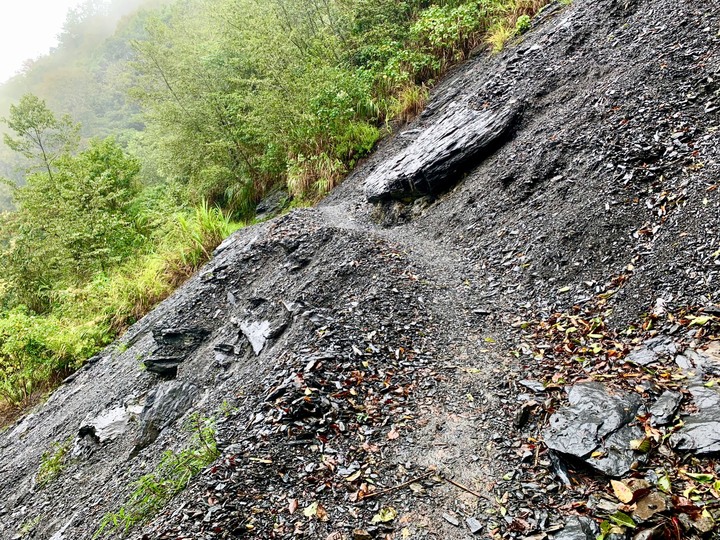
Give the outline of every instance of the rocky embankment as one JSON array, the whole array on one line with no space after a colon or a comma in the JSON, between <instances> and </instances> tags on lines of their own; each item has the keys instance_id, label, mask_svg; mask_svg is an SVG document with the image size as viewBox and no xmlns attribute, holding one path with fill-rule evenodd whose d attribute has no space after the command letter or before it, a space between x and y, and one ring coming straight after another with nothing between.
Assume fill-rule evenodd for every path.
<instances>
[{"instance_id":1,"label":"rocky embankment","mask_svg":"<svg viewBox=\"0 0 720 540\"><path fill-rule=\"evenodd\" d=\"M41 406L0 435L0 537L64 540L101 536L163 539L278 538L346 539L433 538L621 539L717 538L720 500L720 345L720 199L720 3L667 0L575 0L571 5L552 4L533 21L533 30L497 56L477 55L439 85L423 115L391 138L318 208L297 211L239 232L219 247L213 260L175 294L71 378ZM161 508L151 505L172 462L215 453L218 459L194 477L174 478L172 489L188 487Z\"/></svg>"}]
</instances>

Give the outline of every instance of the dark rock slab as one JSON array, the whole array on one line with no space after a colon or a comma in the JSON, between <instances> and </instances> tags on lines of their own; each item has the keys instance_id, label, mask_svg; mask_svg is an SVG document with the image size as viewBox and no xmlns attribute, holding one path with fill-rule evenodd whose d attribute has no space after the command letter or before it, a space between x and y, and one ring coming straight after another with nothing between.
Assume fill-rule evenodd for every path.
<instances>
[{"instance_id":1,"label":"dark rock slab","mask_svg":"<svg viewBox=\"0 0 720 540\"><path fill-rule=\"evenodd\" d=\"M256 220L268 219L276 215L282 211L290 197L287 191L283 190L276 190L269 194L258 203L256 209Z\"/></svg>"},{"instance_id":2,"label":"dark rock slab","mask_svg":"<svg viewBox=\"0 0 720 540\"><path fill-rule=\"evenodd\" d=\"M720 393L715 387L708 387L703 384L693 384L688 389L693 397L693 401L698 408L702 410L709 409L715 409L720 407Z\"/></svg>"},{"instance_id":3,"label":"dark rock slab","mask_svg":"<svg viewBox=\"0 0 720 540\"><path fill-rule=\"evenodd\" d=\"M684 419L685 424L678 432L671 436L670 441L676 450L687 451L697 455L707 455L720 453L720 409L717 408L703 410Z\"/></svg>"},{"instance_id":4,"label":"dark rock slab","mask_svg":"<svg viewBox=\"0 0 720 540\"><path fill-rule=\"evenodd\" d=\"M466 524L471 534L478 534L482 532L482 524L479 520L474 517L467 517L466 520Z\"/></svg>"},{"instance_id":5,"label":"dark rock slab","mask_svg":"<svg viewBox=\"0 0 720 540\"><path fill-rule=\"evenodd\" d=\"M581 383L572 387L568 394L570 406L562 409L551 416L548 427L543 432L545 443L551 449L561 454L581 459L601 472L614 476L619 476L627 472L639 456L631 450L629 441L640 437L642 433L638 427L628 425L635 419L641 404L639 396L633 394L610 395L600 383ZM590 457L595 452L601 452L601 457Z\"/></svg>"},{"instance_id":6,"label":"dark rock slab","mask_svg":"<svg viewBox=\"0 0 720 540\"><path fill-rule=\"evenodd\" d=\"M646 347L641 348L631 352L627 357L626 361L642 366L646 366L651 364L657 361L658 355L652 350Z\"/></svg>"},{"instance_id":7,"label":"dark rock slab","mask_svg":"<svg viewBox=\"0 0 720 540\"><path fill-rule=\"evenodd\" d=\"M502 108L484 111L477 111L461 104L454 104L439 118L433 126L429 126L412 144L380 165L367 179L365 185L365 195L370 202L412 199L442 192L457 183L460 175L490 155L508 136L515 125L521 109L517 101L512 101Z\"/></svg>"},{"instance_id":8,"label":"dark rock slab","mask_svg":"<svg viewBox=\"0 0 720 540\"><path fill-rule=\"evenodd\" d=\"M643 438L643 430L638 426L624 426L606 438L602 444L602 456L595 458L590 458L586 459L586 463L595 469L609 476L616 477L620 477L632 469L635 463L641 460L644 456L631 449L631 442Z\"/></svg>"},{"instance_id":9,"label":"dark rock slab","mask_svg":"<svg viewBox=\"0 0 720 540\"><path fill-rule=\"evenodd\" d=\"M539 381L531 380L519 380L519 384L529 389L534 392L538 393L545 392L546 388L545 388L544 384Z\"/></svg>"},{"instance_id":10,"label":"dark rock slab","mask_svg":"<svg viewBox=\"0 0 720 540\"><path fill-rule=\"evenodd\" d=\"M173 378L177 376L177 370L179 365L201 345L209 333L201 328L188 328L186 329L165 329L153 330L153 337L157 346L151 357L143 361L146 369L165 378Z\"/></svg>"},{"instance_id":11,"label":"dark rock slab","mask_svg":"<svg viewBox=\"0 0 720 540\"><path fill-rule=\"evenodd\" d=\"M666 425L671 422L677 411L682 400L682 393L670 391L665 391L650 408L649 412L652 416L652 424L656 426L661 426Z\"/></svg>"},{"instance_id":12,"label":"dark rock slab","mask_svg":"<svg viewBox=\"0 0 720 540\"><path fill-rule=\"evenodd\" d=\"M192 405L199 393L198 387L188 382L174 381L169 381L160 384L149 394L144 408L140 416L140 432L136 440L134 452L146 447L156 440L160 432L185 414Z\"/></svg>"},{"instance_id":13,"label":"dark rock slab","mask_svg":"<svg viewBox=\"0 0 720 540\"><path fill-rule=\"evenodd\" d=\"M565 526L560 532L553 536L553 540L595 540L600 533L600 529L596 522L590 518L573 516L568 519Z\"/></svg>"}]
</instances>

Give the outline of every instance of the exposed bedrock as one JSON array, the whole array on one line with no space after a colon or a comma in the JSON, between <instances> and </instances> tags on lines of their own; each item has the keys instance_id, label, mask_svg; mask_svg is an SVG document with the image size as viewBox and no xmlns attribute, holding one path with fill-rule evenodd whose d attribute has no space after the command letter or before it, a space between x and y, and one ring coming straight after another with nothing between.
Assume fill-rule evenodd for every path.
<instances>
[{"instance_id":1,"label":"exposed bedrock","mask_svg":"<svg viewBox=\"0 0 720 540\"><path fill-rule=\"evenodd\" d=\"M479 112L461 103L454 103L408 147L379 165L367 179L365 185L365 195L370 202L411 199L442 192L455 185L463 174L493 153L510 135L520 115L520 103L516 100L511 100L503 106Z\"/></svg>"}]
</instances>

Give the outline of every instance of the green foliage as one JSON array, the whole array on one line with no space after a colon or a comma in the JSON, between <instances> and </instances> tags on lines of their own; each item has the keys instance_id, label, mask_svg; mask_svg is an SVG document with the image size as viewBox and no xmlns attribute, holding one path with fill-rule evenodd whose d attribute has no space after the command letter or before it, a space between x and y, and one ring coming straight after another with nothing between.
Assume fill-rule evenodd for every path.
<instances>
[{"instance_id":1,"label":"green foliage","mask_svg":"<svg viewBox=\"0 0 720 540\"><path fill-rule=\"evenodd\" d=\"M519 17L516 22L515 30L517 34L523 34L528 31L531 27L531 18L528 14L524 14Z\"/></svg>"},{"instance_id":2,"label":"green foliage","mask_svg":"<svg viewBox=\"0 0 720 540\"><path fill-rule=\"evenodd\" d=\"M97 336L92 324L72 324L76 321L63 320L56 317L38 317L21 306L0 315L0 398L12 405L19 406L26 402L34 392L44 389L53 378L60 378L79 366L81 359L88 357L97 350Z\"/></svg>"},{"instance_id":3,"label":"green foliage","mask_svg":"<svg viewBox=\"0 0 720 540\"><path fill-rule=\"evenodd\" d=\"M3 183L2 178L0 178L0 214L11 211L15 210L15 205L12 194L12 186L8 184Z\"/></svg>"},{"instance_id":4,"label":"green foliage","mask_svg":"<svg viewBox=\"0 0 720 540\"><path fill-rule=\"evenodd\" d=\"M37 485L41 488L53 482L60 476L66 465L67 455L70 449L74 437L70 437L62 442L53 442L50 449L42 454L41 462L36 477Z\"/></svg>"},{"instance_id":5,"label":"green foliage","mask_svg":"<svg viewBox=\"0 0 720 540\"><path fill-rule=\"evenodd\" d=\"M67 115L57 119L54 114L40 98L31 94L25 94L17 105L11 105L9 117L2 120L16 136L5 133L4 138L5 144L12 150L20 154L30 162L29 170L40 168L46 172L52 180L52 169L55 161L61 156L75 149L79 141L79 125L73 123L72 119Z\"/></svg>"},{"instance_id":6,"label":"green foliage","mask_svg":"<svg viewBox=\"0 0 720 540\"><path fill-rule=\"evenodd\" d=\"M126 501L117 512L109 513L104 516L93 538L97 538L117 532L127 534L135 525L145 522L161 510L170 499L186 488L192 478L198 474L208 465L215 461L219 455L215 438L214 424L212 420L195 415L191 418L187 428L194 434L189 446L177 452L165 451L155 471L143 476L134 483L132 492Z\"/></svg>"},{"instance_id":7,"label":"green foliage","mask_svg":"<svg viewBox=\"0 0 720 540\"><path fill-rule=\"evenodd\" d=\"M34 518L24 523L21 527L18 534L18 538L23 538L27 536L33 532L37 526L42 520L43 515L39 515Z\"/></svg>"},{"instance_id":8,"label":"green foliage","mask_svg":"<svg viewBox=\"0 0 720 540\"><path fill-rule=\"evenodd\" d=\"M27 186L15 189L15 196L20 208L6 223L12 237L6 243L0 265L5 279L12 285L11 292L16 303L26 305L36 311L47 311L52 298L50 292L60 284L72 285L89 278L92 274L117 264L141 247L145 240L135 227L132 204L138 189L135 178L139 170L138 162L126 155L113 139L103 141L92 141L89 148L75 156L63 155L53 160L53 173L32 173L27 179Z\"/></svg>"},{"instance_id":9,"label":"green foliage","mask_svg":"<svg viewBox=\"0 0 720 540\"><path fill-rule=\"evenodd\" d=\"M165 257L165 270L173 284L181 283L190 276L204 263L210 259L213 250L227 237L242 226L234 222L217 207L211 208L207 202L203 201L201 205L197 207L191 215L177 214L174 230L169 231L166 236Z\"/></svg>"}]
</instances>

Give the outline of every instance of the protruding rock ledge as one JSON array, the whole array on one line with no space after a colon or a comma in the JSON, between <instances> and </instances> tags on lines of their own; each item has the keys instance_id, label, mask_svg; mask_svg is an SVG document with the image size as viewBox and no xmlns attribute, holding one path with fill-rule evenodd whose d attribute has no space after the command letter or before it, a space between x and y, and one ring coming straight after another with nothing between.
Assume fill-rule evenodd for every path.
<instances>
[{"instance_id":1,"label":"protruding rock ledge","mask_svg":"<svg viewBox=\"0 0 720 540\"><path fill-rule=\"evenodd\" d=\"M461 174L488 157L508 136L517 122L520 111L520 103L513 99L503 107L484 111L477 111L460 104L452 104L433 126L429 126L411 145L379 166L366 180L365 195L370 202L411 199L441 192L455 184Z\"/></svg>"}]
</instances>

